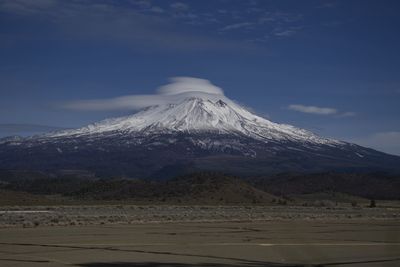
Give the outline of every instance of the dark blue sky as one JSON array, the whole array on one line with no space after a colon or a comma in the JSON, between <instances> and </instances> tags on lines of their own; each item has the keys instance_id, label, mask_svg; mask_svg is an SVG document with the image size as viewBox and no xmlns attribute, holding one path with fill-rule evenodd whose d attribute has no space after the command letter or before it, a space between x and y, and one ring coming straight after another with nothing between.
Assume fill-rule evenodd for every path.
<instances>
[{"instance_id":1,"label":"dark blue sky","mask_svg":"<svg viewBox=\"0 0 400 267\"><path fill-rule=\"evenodd\" d=\"M166 84L169 77L188 76L206 79L224 89L226 95L274 121L291 124L311 130L324 136L339 138L400 155L400 15L400 1L377 1L357 0L334 1L278 1L205 0L199 1L71 0L0 0L0 136L28 131L30 125L34 133L40 126L77 127L106 117L123 115L133 111L88 111L64 109L63 103L75 100L109 98L128 95L153 93L160 85Z\"/></svg>"}]
</instances>

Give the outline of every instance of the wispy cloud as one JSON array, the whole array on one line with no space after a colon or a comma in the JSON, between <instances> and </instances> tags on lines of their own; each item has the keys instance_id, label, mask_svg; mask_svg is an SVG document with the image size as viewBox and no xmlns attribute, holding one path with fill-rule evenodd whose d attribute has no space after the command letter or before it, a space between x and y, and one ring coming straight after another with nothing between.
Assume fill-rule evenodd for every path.
<instances>
[{"instance_id":1,"label":"wispy cloud","mask_svg":"<svg viewBox=\"0 0 400 267\"><path fill-rule=\"evenodd\" d=\"M336 114L338 113L337 109L333 108L326 107L308 106L297 104L293 104L288 106L288 109L291 110L300 112L305 113L315 114L320 115L329 115Z\"/></svg>"},{"instance_id":2,"label":"wispy cloud","mask_svg":"<svg viewBox=\"0 0 400 267\"><path fill-rule=\"evenodd\" d=\"M216 16L221 16L224 18L229 18L229 21L234 23L224 24L218 29L219 33L243 33L246 29L246 39L248 42L261 43L265 43L273 39L279 39L291 37L300 32L304 27L302 24L303 14L297 13L289 13L269 10L264 7L249 7L251 8L246 8L241 11L236 10L224 9L217 10ZM268 35L268 39L264 37Z\"/></svg>"},{"instance_id":3,"label":"wispy cloud","mask_svg":"<svg viewBox=\"0 0 400 267\"><path fill-rule=\"evenodd\" d=\"M172 3L169 11L154 5L149 1L131 1L131 6L121 5L119 1L76 1L42 0L33 1L25 0L1 0L0 5L0 12L33 19L39 19L53 26L54 32L46 33L46 38L60 38L96 41L102 41L143 46L167 49L206 50L221 50L225 51L242 50L252 51L256 48L247 44L241 40L228 40L215 36L179 29L176 19L188 24L199 21L203 23L216 23L209 17L203 16L199 19L199 15L190 11L190 7L186 3L176 2ZM13 36L7 38L21 38L20 35Z\"/></svg>"},{"instance_id":4,"label":"wispy cloud","mask_svg":"<svg viewBox=\"0 0 400 267\"><path fill-rule=\"evenodd\" d=\"M253 24L254 23L246 22L241 22L243 23L239 23L228 25L220 29L220 31L225 31L237 29L244 28L248 28L252 26Z\"/></svg>"},{"instance_id":5,"label":"wispy cloud","mask_svg":"<svg viewBox=\"0 0 400 267\"><path fill-rule=\"evenodd\" d=\"M219 49L224 50L239 49L252 51L257 46L263 46L267 42L275 38L280 39L294 37L301 29L303 15L298 13L282 12L257 2L246 1L233 5L228 2L219 1L216 8L206 10L202 10L186 1L177 1L171 0L158 2L147 0L128 0L124 1L112 0L95 1L91 0L76 0L72 1L52 0L0 0L0 12L23 16L29 16L30 20L36 16L42 21L47 20L58 27L56 35L66 39L76 38L93 40L97 38L101 41L121 42L162 47L168 49ZM185 29L179 25L187 25L198 28L204 27L200 32ZM209 26L214 24L213 31ZM265 38L266 34L270 38Z\"/></svg>"},{"instance_id":6,"label":"wispy cloud","mask_svg":"<svg viewBox=\"0 0 400 267\"><path fill-rule=\"evenodd\" d=\"M207 96L207 97L215 100L222 99L229 101L224 95L223 90L219 87L214 85L209 81L204 79L189 77L174 77L170 79L170 83L166 85L159 87L155 94L147 95L130 95L107 99L101 99L79 100L62 104L61 107L66 109L75 110L90 110L94 111L107 110L135 110L162 104L170 104L177 103L188 97L195 96Z\"/></svg>"},{"instance_id":7,"label":"wispy cloud","mask_svg":"<svg viewBox=\"0 0 400 267\"><path fill-rule=\"evenodd\" d=\"M306 105L296 104L292 104L287 107L287 109L298 112L311 114L320 115L334 115L338 117L351 117L356 115L356 113L354 112L340 112L338 109L330 107L307 106Z\"/></svg>"},{"instance_id":8,"label":"wispy cloud","mask_svg":"<svg viewBox=\"0 0 400 267\"><path fill-rule=\"evenodd\" d=\"M278 31L274 33L275 36L284 37L286 37L294 35L296 32L292 30L285 30L283 31Z\"/></svg>"},{"instance_id":9,"label":"wispy cloud","mask_svg":"<svg viewBox=\"0 0 400 267\"><path fill-rule=\"evenodd\" d=\"M292 26L290 27L285 28L279 27L275 28L272 33L274 36L281 37L290 37L294 35L304 28L301 26Z\"/></svg>"}]
</instances>

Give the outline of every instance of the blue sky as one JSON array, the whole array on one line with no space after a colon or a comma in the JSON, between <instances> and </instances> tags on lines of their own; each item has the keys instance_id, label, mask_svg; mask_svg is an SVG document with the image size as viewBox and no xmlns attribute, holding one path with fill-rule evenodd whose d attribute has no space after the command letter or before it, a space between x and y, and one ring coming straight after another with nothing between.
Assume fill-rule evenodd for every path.
<instances>
[{"instance_id":1,"label":"blue sky","mask_svg":"<svg viewBox=\"0 0 400 267\"><path fill-rule=\"evenodd\" d=\"M388 152L400 155L400 31L400 1L347 0L343 1L277 1L205 0L199 1L71 0L0 0L0 136L32 133L57 127L76 127L111 116L125 115L133 110L89 111L64 109L64 103L77 100L111 98L128 95L153 93L158 87L167 83L169 77L184 76L203 78L222 88L227 96L251 108L259 114L277 122L287 123L308 129L322 135L354 142Z\"/></svg>"}]
</instances>

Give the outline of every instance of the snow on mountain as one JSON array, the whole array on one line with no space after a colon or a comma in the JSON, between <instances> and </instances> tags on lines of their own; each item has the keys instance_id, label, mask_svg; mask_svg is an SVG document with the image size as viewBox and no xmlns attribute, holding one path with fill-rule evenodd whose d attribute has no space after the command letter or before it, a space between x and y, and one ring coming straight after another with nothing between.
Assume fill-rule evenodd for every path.
<instances>
[{"instance_id":1,"label":"snow on mountain","mask_svg":"<svg viewBox=\"0 0 400 267\"><path fill-rule=\"evenodd\" d=\"M259 140L263 140L267 142L270 140L279 141L292 141L331 145L340 144L341 142L334 140L320 137L308 131L294 127L290 125L275 123L254 114L232 101L224 97L218 99L202 96L204 97L195 96L197 97L189 97L176 104L167 104L152 106L145 109L135 114L123 117L104 120L78 129L61 131L44 135L48 138L81 137L101 134L103 135L112 134L116 132L128 134L136 133L144 135L164 133L174 133L178 132L187 133L201 133L208 132L226 134L244 135Z\"/></svg>"}]
</instances>

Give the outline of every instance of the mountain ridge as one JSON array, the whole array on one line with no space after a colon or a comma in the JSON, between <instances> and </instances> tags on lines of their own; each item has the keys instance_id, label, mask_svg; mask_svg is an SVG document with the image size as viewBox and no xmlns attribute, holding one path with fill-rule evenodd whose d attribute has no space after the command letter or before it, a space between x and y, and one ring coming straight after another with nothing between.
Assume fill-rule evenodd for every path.
<instances>
[{"instance_id":1,"label":"mountain ridge","mask_svg":"<svg viewBox=\"0 0 400 267\"><path fill-rule=\"evenodd\" d=\"M203 97L192 97L187 97L176 103L152 106L129 116L105 120L81 128L50 133L32 137L3 139L0 143L0 168L5 169L49 170L62 169L77 169L94 171L98 174L107 175L117 174L140 178L161 175L165 170L173 176L185 172L207 170L251 175L291 171L306 172L329 171L337 170L342 171L400 171L400 158L353 144L317 136L311 132L289 125L275 123L254 114L223 96Z\"/></svg>"},{"instance_id":2,"label":"mountain ridge","mask_svg":"<svg viewBox=\"0 0 400 267\"><path fill-rule=\"evenodd\" d=\"M264 118L253 114L232 101L220 99L214 102L209 99L191 96L185 99L178 104L170 104L151 106L132 115L112 119L108 119L77 129L62 131L44 135L46 137L57 137L87 135L111 132L113 131L150 133L195 132L240 133L258 139L293 139L311 142L332 143L342 143L339 141L326 138L322 138L310 132L290 125L274 123Z\"/></svg>"}]
</instances>

